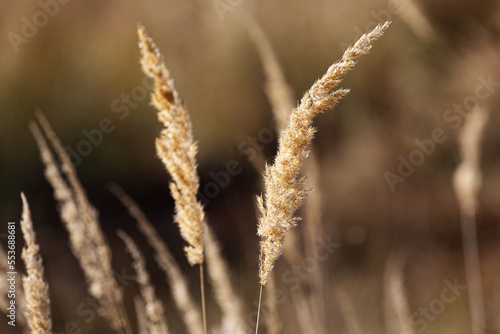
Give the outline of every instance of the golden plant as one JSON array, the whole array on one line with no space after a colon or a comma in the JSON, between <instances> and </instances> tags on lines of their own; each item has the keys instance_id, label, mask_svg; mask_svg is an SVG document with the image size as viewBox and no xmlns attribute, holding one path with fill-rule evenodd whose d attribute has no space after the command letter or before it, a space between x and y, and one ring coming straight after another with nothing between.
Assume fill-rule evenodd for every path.
<instances>
[{"instance_id":1,"label":"golden plant","mask_svg":"<svg viewBox=\"0 0 500 334\"><path fill-rule=\"evenodd\" d=\"M139 25L138 30L142 71L155 82L151 99L163 127L156 141L156 152L171 177L170 191L175 203L174 220L185 243L184 251L190 266L199 265L202 303L202 313L197 309L190 293L187 281L165 244L139 207L118 187L111 188L138 223L138 227L155 251L156 262L165 273L176 305L189 333L193 334L208 333L206 318L203 267L206 257L208 273L215 297L222 311L221 324L215 329L224 333L247 334L250 328L244 324L243 303L232 282L228 266L221 254L215 235L206 223L203 205L196 198L199 188L196 157L198 148L192 133L192 126L187 109L175 88L173 80L155 43L148 37L144 28ZM318 162L315 156L309 168L304 165L310 152L308 147L316 131L312 124L317 115L335 106L350 90L337 87L360 56L369 53L374 41L381 37L391 23L387 22L364 35L305 93L297 107L293 108L292 91L286 80L269 41L257 25L250 25L252 35L258 48L267 74L266 91L273 107L274 115L281 129L276 156L272 165L266 166L264 174L264 193L256 199L261 216L257 227L260 240L259 281L260 285L259 312L263 285L273 290L272 272L276 262L283 252L287 233L301 218L296 213L310 194L310 187L317 187L319 180ZM53 188L63 223L69 234L71 248L85 275L90 295L98 301L98 312L116 332L133 333L124 306L123 293L114 277L111 262L112 253L99 223L98 212L90 203L67 153L45 117L37 110L36 117L39 123L31 122L30 128L39 148L47 179ZM50 333L52 328L47 284L43 278L43 269L26 200L23 195L24 210L21 225L27 246L22 255L29 272L23 283L27 298L27 321L33 333ZM144 257L130 236L120 229L117 234L123 241L132 258L140 294L134 300L139 332L160 334L169 332L163 306L150 280ZM312 309L321 299L308 299L302 287L292 298L296 305L300 324L305 331L321 332L323 319L316 323L312 314L325 309ZM321 216L320 197L312 199L305 215L314 223L303 238L307 249L313 247ZM278 316L277 302L272 295L268 298L272 305L268 320L268 333L279 334L282 325ZM316 294L323 288L312 279L311 284ZM307 174L311 174L312 182L308 183ZM258 313L256 331L259 323Z\"/></svg>"},{"instance_id":2,"label":"golden plant","mask_svg":"<svg viewBox=\"0 0 500 334\"><path fill-rule=\"evenodd\" d=\"M369 52L374 41L380 37L390 24L387 22L383 25L379 25L369 33L362 36L354 45L346 50L341 60L331 66L323 77L316 82L302 98L298 107L292 111L287 128L280 134L278 151L273 165L267 166L264 175L264 195L257 198L261 215L257 234L263 239L260 244L261 250L261 257L259 273L261 286L266 285L276 261L283 252L285 238L287 233L300 219L295 213L307 196L309 191L305 186L306 179L299 176L304 161L308 154L307 146L313 138L315 131L312 122L315 116L335 106L350 90L344 89L334 90L343 79L347 72L354 67L357 58Z\"/></svg>"},{"instance_id":3,"label":"golden plant","mask_svg":"<svg viewBox=\"0 0 500 334\"><path fill-rule=\"evenodd\" d=\"M203 265L204 259L204 243L203 239L204 213L203 206L196 198L199 187L199 180L196 168L197 145L193 138L191 121L185 106L174 86L174 82L168 70L163 62L161 54L152 39L147 36L144 27L138 25L139 45L141 56L141 64L143 72L154 80L154 91L151 97L152 103L158 111L158 119L164 127L156 141L157 154L174 181L170 183L170 190L175 202L176 213L173 220L178 224L181 235L189 245L184 248L189 264L200 266L200 279L204 332L207 333L205 302Z\"/></svg>"},{"instance_id":4,"label":"golden plant","mask_svg":"<svg viewBox=\"0 0 500 334\"><path fill-rule=\"evenodd\" d=\"M23 205L22 219L20 224L25 241L25 246L22 252L22 258L25 264L27 275L23 277L23 288L25 292L26 300L26 312L25 316L27 320L28 326L31 330L31 333L42 334L48 334L52 333L52 321L50 308L49 287L44 277L44 269L41 257L39 253L39 245L37 244L30 211L28 203L23 193L21 193Z\"/></svg>"},{"instance_id":5,"label":"golden plant","mask_svg":"<svg viewBox=\"0 0 500 334\"><path fill-rule=\"evenodd\" d=\"M304 162L309 153L307 146L312 140L316 130L312 125L313 118L323 112L334 107L350 90L344 89L335 89L341 82L349 70L353 68L356 63L357 58L369 52L374 41L381 37L390 24L387 21L384 25L379 25L367 34L363 35L354 45L346 50L341 60L333 64L327 71L324 76L314 83L310 89L305 93L298 106L291 112L289 122L285 130L281 132L278 142L278 150L274 162L271 166L266 165L264 176L264 195L257 197L258 206L261 213L258 229L258 234L261 238L260 245L260 258L259 273L261 288L259 296L258 315L260 314L260 303L262 295L262 287L268 283L276 261L282 254L287 233L302 218L294 215L310 192L306 187L306 178L299 176ZM258 331L259 316L257 316L256 334Z\"/></svg>"},{"instance_id":6,"label":"golden plant","mask_svg":"<svg viewBox=\"0 0 500 334\"><path fill-rule=\"evenodd\" d=\"M174 82L168 70L164 64L160 53L152 39L147 36L144 27L138 26L139 46L141 53L141 64L143 72L154 80L155 87L152 96L152 103L158 111L158 119L164 127L156 141L157 154L174 181L170 185L171 194L175 201L176 211L174 218L179 227L182 236L188 244L185 249L188 262L192 265L202 265L204 261L203 250L203 231L204 213L202 205L196 198L199 186L199 181L196 169L196 164L197 145L193 138L191 121L185 106L174 86Z\"/></svg>"},{"instance_id":7,"label":"golden plant","mask_svg":"<svg viewBox=\"0 0 500 334\"><path fill-rule=\"evenodd\" d=\"M279 131L286 128L290 114L295 105L295 100L293 90L287 81L282 67L267 35L253 17L249 15L244 15L244 21L248 28L250 36L258 52L264 71L266 79L265 84L265 92L271 105L273 115ZM304 173L307 177L307 187L312 190L305 200L303 214L306 222L305 227L305 232L302 236L306 254L313 255L318 238L323 234L322 219L322 196L320 188L320 164L314 147L310 147L308 159L304 163ZM324 326L325 321L324 298L324 288L323 283L326 278L320 265L317 275L311 275L309 281L311 288L309 300L302 300L294 304L299 322L302 328L308 328L319 333ZM288 241L284 249L284 257L291 265L296 264L301 256L299 243L301 239L293 229L287 236ZM277 311L276 302L274 298L274 284L269 284L267 288L270 295L269 299L270 303L269 314L265 319L267 323L267 328L270 333L278 333L280 328ZM297 292L297 299L307 298L304 293ZM308 306L298 308L307 304ZM266 160L261 157L261 161Z\"/></svg>"},{"instance_id":8,"label":"golden plant","mask_svg":"<svg viewBox=\"0 0 500 334\"><path fill-rule=\"evenodd\" d=\"M35 115L44 131L44 135L34 121L29 124L30 129L39 148L42 161L45 166L45 176L54 190L54 196L59 204L60 216L68 232L72 251L85 275L88 285L88 291L97 301L99 305L98 312L110 325L115 330L123 330L127 333L132 333L123 302L123 294L114 276L111 264L111 250L98 223L98 212L89 202L84 189L77 177L75 168L72 164L68 155L59 139L52 129L48 121L41 112L37 111ZM62 164L60 170L45 137L48 139Z\"/></svg>"}]
</instances>

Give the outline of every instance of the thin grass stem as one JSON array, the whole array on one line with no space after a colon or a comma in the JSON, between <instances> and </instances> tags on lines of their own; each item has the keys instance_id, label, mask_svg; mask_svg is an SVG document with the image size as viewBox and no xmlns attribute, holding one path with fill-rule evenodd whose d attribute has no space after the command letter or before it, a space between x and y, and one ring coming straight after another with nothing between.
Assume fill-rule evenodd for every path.
<instances>
[{"instance_id":1,"label":"thin grass stem","mask_svg":"<svg viewBox=\"0 0 500 334\"><path fill-rule=\"evenodd\" d=\"M256 329L255 334L258 334L259 324L260 315L261 305L262 295L263 289L263 285L261 285L260 288L259 299L258 308L256 324Z\"/></svg>"},{"instance_id":2,"label":"thin grass stem","mask_svg":"<svg viewBox=\"0 0 500 334\"><path fill-rule=\"evenodd\" d=\"M204 276L203 263L202 263L198 266L200 266L200 286L201 290L202 308L202 313L204 332L206 334L208 334L207 327L206 308L205 296L204 283Z\"/></svg>"}]
</instances>

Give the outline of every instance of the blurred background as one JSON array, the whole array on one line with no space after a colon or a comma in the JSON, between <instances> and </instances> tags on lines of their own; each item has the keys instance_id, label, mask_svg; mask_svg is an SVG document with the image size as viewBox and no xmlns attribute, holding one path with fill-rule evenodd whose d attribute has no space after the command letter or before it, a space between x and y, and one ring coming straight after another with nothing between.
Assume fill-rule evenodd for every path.
<instances>
[{"instance_id":1,"label":"blurred background","mask_svg":"<svg viewBox=\"0 0 500 334\"><path fill-rule=\"evenodd\" d=\"M21 210L20 191L24 191L29 202L50 285L55 333L66 333L65 324L74 320L83 334L110 331L103 320L82 318L75 309L88 298L84 279L68 245L67 234L61 223L52 191L44 177L38 151L27 125L37 108L43 111L71 155L90 200L99 211L103 228L113 248L115 269L122 275L128 305L137 291L129 258L114 231L120 227L131 233L147 254L153 254L116 198L106 188L110 181L119 184L139 203L168 244L193 286L193 294L198 298L198 270L188 266L182 253L183 242L172 220L173 203L168 190L169 177L155 154L154 141L161 127L149 102L149 83L140 70L136 29L138 21L145 26L160 48L180 94L187 103L199 148L200 195L206 204L207 217L221 243L224 256L228 259L237 290L245 300L248 314L254 311L258 290L258 241L256 230L255 196L262 191L260 174L254 169L254 152L261 151L270 163L276 151L276 134L271 131L273 115L264 91L265 78L260 61L239 12L249 12L268 34L297 100L359 36L386 20L393 21L385 36L376 42L370 55L364 56L341 85L352 90L335 109L319 116L315 123L319 130L314 144L320 163L324 234L340 245L322 265L329 278L325 295L330 324L326 333L348 333L334 289L345 291L363 333L385 333L382 289L385 264L390 253L406 254L404 274L410 312L424 319L419 310L438 298L447 281L465 284L458 207L452 184L452 175L460 160L456 137L465 117L454 111L460 105L466 112L478 98L491 112L482 142L481 165L483 184L479 197L477 224L489 333L499 333L500 279L500 134L499 96L500 78L500 2L492 0L408 0L212 1L151 0L147 1L22 1L4 0L0 2L0 134L0 235L4 246L8 221L19 221ZM423 327L415 323L415 331L429 333L471 333L465 291ZM438 127L447 136L403 182L390 183L387 172L398 174L398 168ZM151 260L147 264L166 307L169 325L179 334L184 331L161 273ZM279 305L284 333L298 333L292 301ZM221 315L209 290L208 307L210 321L215 324ZM216 177L229 170L228 164L239 167L227 184ZM276 278L290 270L292 266L281 260L276 267ZM277 279L278 286L290 300L290 283ZM1 333L21 333L2 321Z\"/></svg>"}]
</instances>

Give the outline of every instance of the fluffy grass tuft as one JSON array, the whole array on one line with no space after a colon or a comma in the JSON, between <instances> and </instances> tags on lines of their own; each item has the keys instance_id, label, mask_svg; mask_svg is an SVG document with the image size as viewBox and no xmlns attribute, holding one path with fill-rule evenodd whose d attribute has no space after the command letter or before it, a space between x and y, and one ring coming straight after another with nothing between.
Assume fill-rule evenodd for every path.
<instances>
[{"instance_id":1,"label":"fluffy grass tuft","mask_svg":"<svg viewBox=\"0 0 500 334\"><path fill-rule=\"evenodd\" d=\"M97 310L100 315L107 320L110 326L115 330L124 330L127 334L131 332L128 318L123 305L123 294L114 276L111 263L111 250L99 225L97 210L91 206L68 155L59 139L42 113L38 111L35 115L43 129L44 135L35 122L30 122L30 129L40 150L41 158L45 166L45 175L54 190L54 195L59 204L60 216L68 232L72 251L84 273L86 278L90 295L96 299L99 306ZM48 139L62 164L60 169L45 138Z\"/></svg>"},{"instance_id":2,"label":"fluffy grass tuft","mask_svg":"<svg viewBox=\"0 0 500 334\"><path fill-rule=\"evenodd\" d=\"M203 248L203 231L204 213L202 204L195 199L199 188L199 180L196 169L197 165L196 161L197 145L193 138L191 121L185 106L174 86L174 82L168 70L164 64L160 53L152 39L148 37L143 27L139 25L138 30L141 58L141 65L144 73L153 79L155 88L152 97L152 103L158 111L158 119L164 127L156 141L157 154L174 181L170 185L171 194L175 201L176 211L174 218L180 229L181 235L188 244L185 248L186 255L189 263L193 265L197 264L201 265L204 261Z\"/></svg>"},{"instance_id":3,"label":"fluffy grass tuft","mask_svg":"<svg viewBox=\"0 0 500 334\"><path fill-rule=\"evenodd\" d=\"M283 251L286 234L300 219L295 213L307 196L309 191L305 186L306 179L299 176L304 160L308 156L307 145L312 141L315 131L312 122L315 116L335 106L349 91L345 89L335 89L340 83L349 70L353 68L358 58L371 50L372 42L381 37L389 25L389 21L383 25L379 25L369 33L364 35L351 47L346 50L341 60L330 67L322 78L315 82L301 100L299 106L292 111L287 128L280 134L278 151L273 165L267 166L264 174L265 192L263 197L259 195L258 202L261 215L258 230L258 234L262 239L260 244L261 256L259 272L260 284L264 287L268 282L276 260L280 257Z\"/></svg>"},{"instance_id":4,"label":"fluffy grass tuft","mask_svg":"<svg viewBox=\"0 0 500 334\"><path fill-rule=\"evenodd\" d=\"M22 258L25 264L27 275L23 277L23 288L25 292L26 302L26 311L25 315L27 322L32 334L47 334L52 333L52 321L50 308L49 287L44 278L44 268L42 263L42 259L39 253L39 247L37 243L32 221L31 215L27 201L23 193L21 195L23 206L22 220L20 224L25 242L25 246L22 252Z\"/></svg>"}]
</instances>

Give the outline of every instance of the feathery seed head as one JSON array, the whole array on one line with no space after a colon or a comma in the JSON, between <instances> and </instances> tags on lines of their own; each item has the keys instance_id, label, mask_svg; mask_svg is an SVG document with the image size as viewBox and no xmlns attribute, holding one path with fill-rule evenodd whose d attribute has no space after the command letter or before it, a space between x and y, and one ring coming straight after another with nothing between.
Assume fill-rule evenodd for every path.
<instances>
[{"instance_id":1,"label":"feathery seed head","mask_svg":"<svg viewBox=\"0 0 500 334\"><path fill-rule=\"evenodd\" d=\"M107 320L112 328L116 330L127 327L122 310L123 295L114 276L111 264L111 251L99 226L97 211L89 202L83 187L78 179L75 168L71 164L70 159L62 144L42 112L38 110L35 114L43 130L43 133L35 122L30 122L30 129L39 148L42 161L45 166L45 175L54 190L54 195L60 206L60 216L69 234L72 251L79 263L86 277L89 292L99 303L98 313ZM60 168L47 142L46 137L62 163Z\"/></svg>"},{"instance_id":2,"label":"feathery seed head","mask_svg":"<svg viewBox=\"0 0 500 334\"><path fill-rule=\"evenodd\" d=\"M152 103L158 111L158 120L165 125L156 141L157 154L174 181L170 185L171 194L175 201L176 212L174 218L180 229L181 235L188 244L185 248L187 259L191 265L204 263L203 246L203 228L204 214L203 207L196 197L199 187L199 181L196 169L197 165L196 161L197 147L192 134L192 127L189 115L184 104L180 98L169 72L163 62L162 56L152 39L148 37L143 27L139 25L138 30L141 58L141 65L145 74L154 79L154 91L152 95Z\"/></svg>"},{"instance_id":3,"label":"feathery seed head","mask_svg":"<svg viewBox=\"0 0 500 334\"><path fill-rule=\"evenodd\" d=\"M41 257L39 253L39 247L37 243L28 203L23 193L21 194L23 205L23 210L21 224L22 231L26 244L22 252L22 257L26 267L27 275L23 277L23 286L26 296L26 318L32 333L52 333L52 322L50 308L50 301L48 289L48 285L44 278L44 269Z\"/></svg>"},{"instance_id":4,"label":"feathery seed head","mask_svg":"<svg viewBox=\"0 0 500 334\"><path fill-rule=\"evenodd\" d=\"M315 82L301 100L299 106L293 110L290 116L288 126L281 132L278 143L278 151L273 165L267 166L264 175L265 192L264 197L258 199L258 204L261 215L258 228L258 235L262 238L260 244L260 266L259 273L261 285L266 285L268 281L276 260L280 257L283 251L286 233L301 219L294 215L310 192L305 186L306 179L300 176L301 169L304 161L308 154L307 146L312 140L316 131L312 124L314 117L337 104L349 91L345 89L336 89L345 75L355 64L358 57L368 53L372 46L372 42L379 38L389 25L389 21L383 25L379 25L369 33L362 36L354 45L346 50L341 60L333 64L327 71L322 78Z\"/></svg>"}]
</instances>

